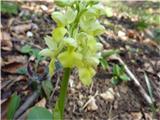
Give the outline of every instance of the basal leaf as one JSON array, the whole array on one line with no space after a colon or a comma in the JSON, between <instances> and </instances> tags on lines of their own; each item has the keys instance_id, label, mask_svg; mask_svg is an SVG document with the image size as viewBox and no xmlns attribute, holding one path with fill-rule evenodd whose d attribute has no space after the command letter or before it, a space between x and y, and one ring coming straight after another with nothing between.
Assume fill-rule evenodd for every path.
<instances>
[{"instance_id":1,"label":"basal leaf","mask_svg":"<svg viewBox=\"0 0 160 120\"><path fill-rule=\"evenodd\" d=\"M8 108L7 114L7 118L8 120L12 120L16 111L20 104L20 96L16 95L16 94L15 92L11 98Z\"/></svg>"},{"instance_id":2,"label":"basal leaf","mask_svg":"<svg viewBox=\"0 0 160 120\"><path fill-rule=\"evenodd\" d=\"M21 48L20 51L20 52L25 53L30 53L32 51L32 47L29 45L27 44Z\"/></svg>"},{"instance_id":3,"label":"basal leaf","mask_svg":"<svg viewBox=\"0 0 160 120\"><path fill-rule=\"evenodd\" d=\"M46 108L36 106L34 107L29 111L28 115L27 120L52 120L52 113L47 110Z\"/></svg>"}]
</instances>

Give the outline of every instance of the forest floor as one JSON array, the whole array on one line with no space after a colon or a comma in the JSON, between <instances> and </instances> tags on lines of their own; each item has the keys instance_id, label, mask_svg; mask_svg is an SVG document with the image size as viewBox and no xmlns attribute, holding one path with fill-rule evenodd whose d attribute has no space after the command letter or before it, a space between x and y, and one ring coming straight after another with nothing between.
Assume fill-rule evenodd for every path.
<instances>
[{"instance_id":1,"label":"forest floor","mask_svg":"<svg viewBox=\"0 0 160 120\"><path fill-rule=\"evenodd\" d=\"M116 49L120 51L119 56L129 68L129 69L137 79L148 94L148 90L146 82L146 78L148 78L152 89L154 107L149 105L146 100L140 92L139 88L134 84L133 80L127 82L123 82L118 85L114 85L110 82L113 76L112 71L113 64L120 64L118 60L111 58L106 59L110 66L104 71L101 66L98 67L96 76L94 77L92 85L88 87L83 86L77 76L77 71L73 70L72 74L69 81L68 94L68 98L65 109L65 119L82 120L143 120L153 120L153 115L156 120L160 119L160 47L159 42L154 39L152 31L160 26L160 24L151 24L143 30L137 29L136 18L130 17L125 14L115 12L111 17L102 17L102 22L106 29L106 32L101 37L105 49L107 50ZM32 96L33 90L30 85L32 79L40 79L39 76L43 76L49 62L49 60L44 59L39 56L38 52L42 49L46 47L43 39L46 35L50 35L52 30L57 26L50 16L51 12L57 9L53 3L45 2L18 2L20 5L20 9L16 15L10 15L2 14L1 19L1 29L2 33L1 48L1 111L2 119L6 119L7 106L9 102L11 95L16 92L17 94L21 96L21 101L20 105L22 105L28 97ZM55 102L59 93L59 80L63 74L60 69L59 71L57 71L52 80L54 90L50 99L48 101L41 96L37 97L29 107L36 105L51 109ZM26 118L26 113L31 108L27 108L24 113L18 117L22 119ZM26 49L29 50L31 46L32 51L27 52ZM107 96L109 91L111 96ZM105 98L105 93L108 98L110 99Z\"/></svg>"}]
</instances>

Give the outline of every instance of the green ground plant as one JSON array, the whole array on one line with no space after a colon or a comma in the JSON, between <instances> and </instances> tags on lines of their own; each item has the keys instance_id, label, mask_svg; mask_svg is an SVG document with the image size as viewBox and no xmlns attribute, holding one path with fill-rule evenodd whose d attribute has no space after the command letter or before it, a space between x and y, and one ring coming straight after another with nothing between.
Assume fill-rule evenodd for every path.
<instances>
[{"instance_id":1,"label":"green ground plant","mask_svg":"<svg viewBox=\"0 0 160 120\"><path fill-rule=\"evenodd\" d=\"M42 50L40 53L42 55L50 58L49 71L50 78L54 75L55 69L55 62L58 61L60 62L64 69L64 73L63 78L61 82L60 94L55 106L55 108L53 109L53 119L65 119L63 118L65 103L65 99L67 96L67 89L69 77L73 68L77 68L79 73L79 78L84 85L88 86L91 84L93 76L94 76L96 72L95 69L99 63L100 62L102 45L98 40L97 37L103 33L105 29L100 23L97 18L98 18L102 15L106 13L105 12L102 5L97 2L99 1L85 0L56 0L55 3L61 8L66 11L64 12L65 13L56 11L52 13L52 17L55 22L56 22L57 26L52 32L52 36L47 36L45 37L45 41L48 47L48 48ZM31 111L28 116L28 119L35 119L31 117L33 114L33 112L44 111L40 108L36 108L34 107ZM52 114L48 110L48 113L43 115L49 116L46 114Z\"/></svg>"}]
</instances>

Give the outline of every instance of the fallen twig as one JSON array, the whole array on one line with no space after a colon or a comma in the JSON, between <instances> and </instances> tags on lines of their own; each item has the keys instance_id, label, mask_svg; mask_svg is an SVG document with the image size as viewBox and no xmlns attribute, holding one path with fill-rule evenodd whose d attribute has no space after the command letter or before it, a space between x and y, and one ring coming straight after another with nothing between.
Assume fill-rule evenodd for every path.
<instances>
[{"instance_id":1,"label":"fallen twig","mask_svg":"<svg viewBox=\"0 0 160 120\"><path fill-rule=\"evenodd\" d=\"M124 67L126 72L129 76L134 82L137 87L138 87L140 92L145 99L148 104L152 105L153 104L152 100L149 96L141 85L138 80L134 75L129 69L122 59L121 58L117 56L116 58Z\"/></svg>"},{"instance_id":2,"label":"fallen twig","mask_svg":"<svg viewBox=\"0 0 160 120\"><path fill-rule=\"evenodd\" d=\"M146 92L139 82L138 80L134 75L129 69L122 59L121 60L120 56L114 55L113 59L115 59L119 61L124 67L126 72L129 76L134 82L134 84L138 87L140 92L150 106L151 105L153 104L152 100L148 94ZM106 44L106 43L102 38L98 39L104 44Z\"/></svg>"}]
</instances>

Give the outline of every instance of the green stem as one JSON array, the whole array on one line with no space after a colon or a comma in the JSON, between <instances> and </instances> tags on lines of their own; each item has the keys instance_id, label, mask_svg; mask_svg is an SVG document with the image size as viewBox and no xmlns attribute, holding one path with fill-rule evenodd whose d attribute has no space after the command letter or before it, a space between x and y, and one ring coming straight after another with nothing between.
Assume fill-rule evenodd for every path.
<instances>
[{"instance_id":1,"label":"green stem","mask_svg":"<svg viewBox=\"0 0 160 120\"><path fill-rule=\"evenodd\" d=\"M60 93L58 101L58 105L60 110L61 118L62 120L63 118L64 110L65 106L65 102L67 93L67 90L69 78L71 71L71 69L69 68L64 68L64 75L62 80L61 83Z\"/></svg>"}]
</instances>

